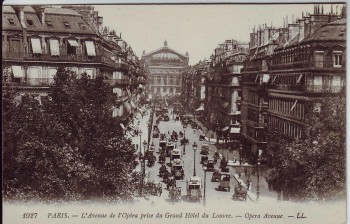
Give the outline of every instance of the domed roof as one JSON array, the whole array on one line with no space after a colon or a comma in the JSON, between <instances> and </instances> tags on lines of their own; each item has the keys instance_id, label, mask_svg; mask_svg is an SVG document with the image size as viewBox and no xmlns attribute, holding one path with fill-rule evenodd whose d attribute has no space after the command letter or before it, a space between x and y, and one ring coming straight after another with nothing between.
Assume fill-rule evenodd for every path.
<instances>
[{"instance_id":1,"label":"domed roof","mask_svg":"<svg viewBox=\"0 0 350 224\"><path fill-rule=\"evenodd\" d=\"M163 52L155 54L152 56L152 59L157 60L178 60L180 59L179 56L173 53L168 52L164 53L166 52Z\"/></svg>"}]
</instances>

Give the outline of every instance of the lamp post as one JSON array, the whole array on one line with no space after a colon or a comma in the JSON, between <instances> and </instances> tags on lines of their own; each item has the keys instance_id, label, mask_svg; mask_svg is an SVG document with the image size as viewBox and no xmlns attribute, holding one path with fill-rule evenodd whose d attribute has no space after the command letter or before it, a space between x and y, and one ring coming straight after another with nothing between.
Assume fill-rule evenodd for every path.
<instances>
[{"instance_id":1,"label":"lamp post","mask_svg":"<svg viewBox=\"0 0 350 224\"><path fill-rule=\"evenodd\" d=\"M185 131L185 124L183 127L184 132L184 136L183 140L184 138L183 149L183 155L185 155L186 154L185 149L185 140L186 138L185 133L186 129Z\"/></svg>"},{"instance_id":2,"label":"lamp post","mask_svg":"<svg viewBox=\"0 0 350 224\"><path fill-rule=\"evenodd\" d=\"M259 183L260 179L258 178L260 178L259 174L260 172L259 167L260 169L260 162L262 150L260 148L258 151L257 169L257 199L256 199L258 202L260 194Z\"/></svg>"},{"instance_id":3,"label":"lamp post","mask_svg":"<svg viewBox=\"0 0 350 224\"><path fill-rule=\"evenodd\" d=\"M206 204L206 171L207 171L205 167L204 172L204 190L203 203L204 207Z\"/></svg>"},{"instance_id":4,"label":"lamp post","mask_svg":"<svg viewBox=\"0 0 350 224\"><path fill-rule=\"evenodd\" d=\"M144 158L142 157L141 148L141 138L142 132L140 129L139 132L138 131L140 138L140 142L139 146L140 146L139 158L141 161L141 175L140 186L140 190L139 194L140 196L142 195L143 185L143 179L144 181L143 177L143 174L142 167L143 169L142 158L144 162Z\"/></svg>"},{"instance_id":5,"label":"lamp post","mask_svg":"<svg viewBox=\"0 0 350 224\"><path fill-rule=\"evenodd\" d=\"M197 145L195 141L193 145L194 155L194 169L193 176L196 176L195 162L195 156L197 148Z\"/></svg>"}]
</instances>

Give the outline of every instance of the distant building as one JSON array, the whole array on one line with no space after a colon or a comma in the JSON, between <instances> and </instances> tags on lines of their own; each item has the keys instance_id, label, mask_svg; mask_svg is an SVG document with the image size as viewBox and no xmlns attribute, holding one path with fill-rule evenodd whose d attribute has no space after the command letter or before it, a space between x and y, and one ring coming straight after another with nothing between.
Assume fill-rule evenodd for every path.
<instances>
[{"instance_id":1,"label":"distant building","mask_svg":"<svg viewBox=\"0 0 350 224\"><path fill-rule=\"evenodd\" d=\"M167 46L167 41L164 41L164 46L161 48L146 54L145 52L142 56L142 59L147 67L149 74L149 89L150 93L154 96L160 96L180 94L181 92L181 74L184 68L188 66L189 59L188 54L184 55L179 53L172 49Z\"/></svg>"},{"instance_id":2,"label":"distant building","mask_svg":"<svg viewBox=\"0 0 350 224\"><path fill-rule=\"evenodd\" d=\"M241 110L241 70L243 67L243 62L247 57L247 52L248 44L239 42L235 40L228 40L218 46L211 58L211 68L207 74L206 85L206 96L205 109L207 120L209 124L209 129L215 131L218 139L230 140L238 140L240 136Z\"/></svg>"}]
</instances>

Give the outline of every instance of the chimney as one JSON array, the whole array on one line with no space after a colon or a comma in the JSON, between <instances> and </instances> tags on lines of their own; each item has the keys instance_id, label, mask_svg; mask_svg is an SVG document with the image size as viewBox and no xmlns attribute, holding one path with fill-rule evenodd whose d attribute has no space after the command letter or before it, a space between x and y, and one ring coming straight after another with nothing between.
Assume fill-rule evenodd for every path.
<instances>
[{"instance_id":1,"label":"chimney","mask_svg":"<svg viewBox=\"0 0 350 224\"><path fill-rule=\"evenodd\" d=\"M14 10L15 10L21 24L24 29L28 28L26 26L26 25L24 17L24 6L13 6Z\"/></svg>"}]
</instances>

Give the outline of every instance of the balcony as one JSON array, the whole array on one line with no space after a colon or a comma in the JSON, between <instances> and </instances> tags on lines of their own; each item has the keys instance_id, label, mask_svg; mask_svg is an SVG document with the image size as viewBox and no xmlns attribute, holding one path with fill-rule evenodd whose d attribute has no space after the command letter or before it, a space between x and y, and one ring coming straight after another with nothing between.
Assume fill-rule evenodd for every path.
<instances>
[{"instance_id":1,"label":"balcony","mask_svg":"<svg viewBox=\"0 0 350 224\"><path fill-rule=\"evenodd\" d=\"M34 61L38 61L61 62L83 62L100 63L113 67L117 69L127 70L128 68L128 64L124 63L119 63L112 59L104 55L90 56L78 54L76 55L65 55L53 56L50 54L36 54L25 52L17 52L3 51L3 60L13 60Z\"/></svg>"},{"instance_id":2,"label":"balcony","mask_svg":"<svg viewBox=\"0 0 350 224\"><path fill-rule=\"evenodd\" d=\"M112 86L118 86L129 85L130 83L128 79L105 79L104 82L107 83Z\"/></svg>"},{"instance_id":3,"label":"balcony","mask_svg":"<svg viewBox=\"0 0 350 224\"><path fill-rule=\"evenodd\" d=\"M300 62L286 63L282 64L272 65L269 66L269 70L282 70L301 69L309 69L307 68L314 69L333 69L338 70L345 69L345 66L341 67L334 67L334 61L304 61Z\"/></svg>"},{"instance_id":4,"label":"balcony","mask_svg":"<svg viewBox=\"0 0 350 224\"><path fill-rule=\"evenodd\" d=\"M11 87L12 86L20 86L24 87L25 86L29 87L33 86L42 87L47 87L51 85L54 81L54 79L50 78L19 78L12 82L10 82Z\"/></svg>"},{"instance_id":5,"label":"balcony","mask_svg":"<svg viewBox=\"0 0 350 224\"><path fill-rule=\"evenodd\" d=\"M269 85L268 89L286 90L291 91L303 91L309 93L337 93L341 92L344 88L345 87L339 86L333 86L315 85L289 85L277 84L275 85Z\"/></svg>"}]
</instances>

